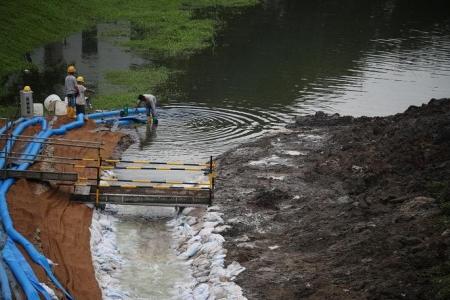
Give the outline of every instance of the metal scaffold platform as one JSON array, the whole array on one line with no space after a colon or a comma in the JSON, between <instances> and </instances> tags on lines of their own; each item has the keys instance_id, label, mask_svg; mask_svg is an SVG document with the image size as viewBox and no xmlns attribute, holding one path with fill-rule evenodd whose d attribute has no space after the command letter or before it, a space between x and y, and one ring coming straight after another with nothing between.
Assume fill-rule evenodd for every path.
<instances>
[{"instance_id":1,"label":"metal scaffold platform","mask_svg":"<svg viewBox=\"0 0 450 300\"><path fill-rule=\"evenodd\" d=\"M57 185L73 186L70 199L74 202L95 204L97 206L103 206L107 204L125 205L194 207L211 205L214 196L215 164L211 156L209 162L201 163L166 162L146 160L125 160L103 159L101 155L102 144L97 142L59 139L38 142L44 145L55 145L96 149L97 157L82 157L78 158L46 155L39 155L33 158L28 158L16 152L10 151L2 153L6 163L4 168L0 170L0 178L21 178L51 182ZM182 172L196 172L208 178L207 180L195 182L191 181L127 179L113 177L107 178L101 174L105 172L113 172L116 170L133 170L145 172L151 171L155 173L159 171ZM31 170L21 171L10 168L10 167L24 162L43 163L70 166L73 170L72 172ZM25 142L36 141L35 137L29 136L12 137L3 135L0 139L7 143L13 138L17 141Z\"/></svg>"}]
</instances>

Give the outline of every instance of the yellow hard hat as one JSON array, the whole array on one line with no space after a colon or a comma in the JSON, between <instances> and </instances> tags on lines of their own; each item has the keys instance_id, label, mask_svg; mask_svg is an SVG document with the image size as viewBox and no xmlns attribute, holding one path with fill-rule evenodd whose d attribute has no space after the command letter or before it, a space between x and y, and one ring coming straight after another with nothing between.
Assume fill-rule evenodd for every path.
<instances>
[{"instance_id":1,"label":"yellow hard hat","mask_svg":"<svg viewBox=\"0 0 450 300\"><path fill-rule=\"evenodd\" d=\"M78 76L76 79L77 82L81 82L84 83L84 77L82 76Z\"/></svg>"},{"instance_id":2,"label":"yellow hard hat","mask_svg":"<svg viewBox=\"0 0 450 300\"><path fill-rule=\"evenodd\" d=\"M67 73L75 73L76 71L75 67L71 65L67 68Z\"/></svg>"},{"instance_id":3,"label":"yellow hard hat","mask_svg":"<svg viewBox=\"0 0 450 300\"><path fill-rule=\"evenodd\" d=\"M32 91L30 86L24 86L23 91L26 92L31 92Z\"/></svg>"}]
</instances>

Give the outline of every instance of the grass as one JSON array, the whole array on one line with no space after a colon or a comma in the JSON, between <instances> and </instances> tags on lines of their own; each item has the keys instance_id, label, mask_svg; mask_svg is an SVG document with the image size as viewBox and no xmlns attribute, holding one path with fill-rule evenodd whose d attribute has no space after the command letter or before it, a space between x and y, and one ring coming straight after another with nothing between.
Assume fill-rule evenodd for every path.
<instances>
[{"instance_id":1,"label":"grass","mask_svg":"<svg viewBox=\"0 0 450 300\"><path fill-rule=\"evenodd\" d=\"M17 116L17 114L19 109L17 106L7 105L4 105L0 106L0 117L5 118L15 119Z\"/></svg>"},{"instance_id":2,"label":"grass","mask_svg":"<svg viewBox=\"0 0 450 300\"><path fill-rule=\"evenodd\" d=\"M118 21L123 20L131 22L133 30L131 39L123 44L135 51L149 56L174 57L187 57L193 53L212 44L219 20L203 18L204 19L193 18L194 10L203 8L240 7L253 5L257 4L257 0L137 0L130 1L116 0L81 0L74 2L54 0L41 1L23 0L15 1L1 1L0 6L0 39L4 42L0 43L0 79L7 75L30 67L24 57L26 53L43 44L63 38L71 33L76 32L102 21ZM157 68L148 72L141 70L133 70L123 73L112 72L107 76L113 82L126 80L132 87L118 97L125 101L126 94L136 90L136 86L143 87L142 82L136 83L143 76L150 80L150 87L162 82L161 77L168 78L162 74L167 72ZM110 95L100 102L105 108L109 108L108 103L112 99ZM106 33L108 37L121 36L123 32L118 31ZM2 83L0 87L0 95L4 93ZM119 100L110 102L117 103Z\"/></svg>"},{"instance_id":3,"label":"grass","mask_svg":"<svg viewBox=\"0 0 450 300\"><path fill-rule=\"evenodd\" d=\"M166 67L145 67L147 68L134 69L126 71L115 71L113 70L106 73L106 79L116 85L123 87L123 92L106 95L101 95L95 98L95 107L101 109L116 108L124 106L135 106L137 99L137 95L145 92L152 91L157 87L167 81L171 72Z\"/></svg>"}]
</instances>

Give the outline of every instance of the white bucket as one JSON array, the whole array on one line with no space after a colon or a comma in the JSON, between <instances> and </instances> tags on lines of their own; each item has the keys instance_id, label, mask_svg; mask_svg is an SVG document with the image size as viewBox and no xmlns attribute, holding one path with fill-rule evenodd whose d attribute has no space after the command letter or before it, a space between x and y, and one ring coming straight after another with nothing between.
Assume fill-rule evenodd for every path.
<instances>
[{"instance_id":1,"label":"white bucket","mask_svg":"<svg viewBox=\"0 0 450 300\"><path fill-rule=\"evenodd\" d=\"M44 114L44 108L42 103L34 103L33 106L34 116L43 116Z\"/></svg>"},{"instance_id":2,"label":"white bucket","mask_svg":"<svg viewBox=\"0 0 450 300\"><path fill-rule=\"evenodd\" d=\"M60 101L61 101L61 99L58 95L54 94L50 94L44 101L44 107L50 112L54 112L55 110L55 102Z\"/></svg>"},{"instance_id":3,"label":"white bucket","mask_svg":"<svg viewBox=\"0 0 450 300\"><path fill-rule=\"evenodd\" d=\"M61 101L56 101L55 104L55 115L60 116L66 115L67 113L67 104L65 102Z\"/></svg>"}]
</instances>

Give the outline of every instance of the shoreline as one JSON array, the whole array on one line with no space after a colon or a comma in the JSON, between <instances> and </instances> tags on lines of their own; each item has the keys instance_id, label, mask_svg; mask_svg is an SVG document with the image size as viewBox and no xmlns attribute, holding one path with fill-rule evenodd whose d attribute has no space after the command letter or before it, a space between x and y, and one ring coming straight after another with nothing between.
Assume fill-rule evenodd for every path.
<instances>
[{"instance_id":1,"label":"shoreline","mask_svg":"<svg viewBox=\"0 0 450 300\"><path fill-rule=\"evenodd\" d=\"M237 299L324 299L385 299L389 298L444 299L449 296L445 284L449 275L443 265L450 256L450 211L448 187L450 152L450 99L433 100L420 107L411 106L403 113L388 117L358 118L329 115L320 112L313 116L299 117L288 129L239 146L218 157L218 179L214 205L203 213L197 209L186 209L167 223L174 239L174 248L192 268L193 281L186 286L176 288L184 299L231 295ZM98 262L92 253L103 253L104 247L92 250L92 246L101 234L112 232L113 224L84 205L69 203L67 190L20 179L7 196L11 214L18 229L56 264L55 273L64 285L79 299L100 299L99 284L117 284L116 279L94 273L94 266L120 268L120 260L116 260L116 248L112 244L110 255ZM131 141L121 133L97 130L91 122L82 128L68 134L67 138L79 139L100 134L107 144L103 157L119 157ZM49 150L54 154L77 155L77 150L56 146ZM42 271L33 266L39 278L44 278ZM52 220L59 219L61 226L53 226ZM33 169L48 167L37 163ZM91 236L90 229L100 234ZM111 299L116 295L112 290Z\"/></svg>"},{"instance_id":2,"label":"shoreline","mask_svg":"<svg viewBox=\"0 0 450 300\"><path fill-rule=\"evenodd\" d=\"M286 132L270 135L230 150L218 158L218 178L214 204L220 207L226 225L231 226L224 232L227 263L235 260L247 269L236 281L249 299L390 299L394 298L417 299L449 299L446 284L449 275L443 265L449 257L448 200L448 162L450 158L450 132L448 121L450 114L450 99L433 100L419 107L411 106L406 112L386 117L358 118L329 115L319 112L312 116L298 117Z\"/></svg>"}]
</instances>

